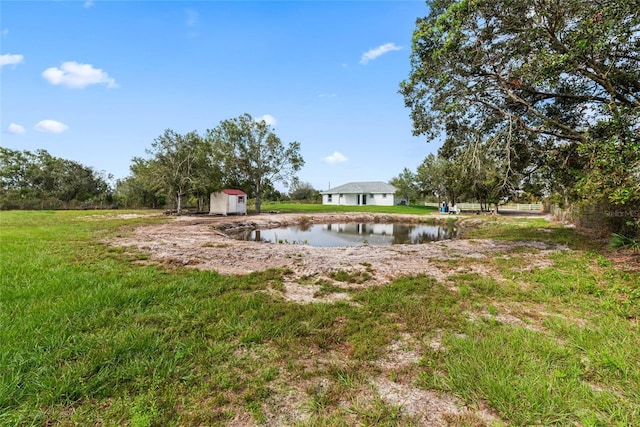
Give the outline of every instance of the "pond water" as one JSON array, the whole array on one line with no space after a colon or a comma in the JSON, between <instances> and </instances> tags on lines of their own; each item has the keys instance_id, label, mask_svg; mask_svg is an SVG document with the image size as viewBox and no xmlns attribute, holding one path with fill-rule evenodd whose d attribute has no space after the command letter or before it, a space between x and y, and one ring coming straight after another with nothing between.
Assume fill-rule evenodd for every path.
<instances>
[{"instance_id":1,"label":"pond water","mask_svg":"<svg viewBox=\"0 0 640 427\"><path fill-rule=\"evenodd\" d=\"M454 238L458 231L454 227L448 226L405 224L388 223L390 224L343 223L341 224L326 224L302 225L279 228L260 230L252 230L238 233L230 236L236 239L250 241L262 241L274 243L303 244L319 247L335 247L367 245L383 246L397 244L418 244Z\"/></svg>"}]
</instances>

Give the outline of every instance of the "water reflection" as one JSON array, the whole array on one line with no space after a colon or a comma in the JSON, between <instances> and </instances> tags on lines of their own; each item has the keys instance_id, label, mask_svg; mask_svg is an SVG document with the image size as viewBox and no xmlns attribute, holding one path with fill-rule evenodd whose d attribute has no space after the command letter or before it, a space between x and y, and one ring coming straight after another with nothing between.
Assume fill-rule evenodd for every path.
<instances>
[{"instance_id":1,"label":"water reflection","mask_svg":"<svg viewBox=\"0 0 640 427\"><path fill-rule=\"evenodd\" d=\"M356 246L365 244L379 246L398 244L418 244L435 241L450 239L456 235L457 230L449 226L402 224L344 223L339 224L319 224L287 227L274 229L255 230L238 233L232 237L242 240L255 241L262 241L274 243L305 244L321 247L348 246Z\"/></svg>"}]
</instances>

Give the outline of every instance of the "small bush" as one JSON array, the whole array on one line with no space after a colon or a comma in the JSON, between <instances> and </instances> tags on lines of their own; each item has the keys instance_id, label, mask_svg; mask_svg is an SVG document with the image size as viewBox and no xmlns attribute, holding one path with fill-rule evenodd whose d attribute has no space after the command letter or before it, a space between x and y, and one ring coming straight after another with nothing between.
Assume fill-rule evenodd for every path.
<instances>
[{"instance_id":1,"label":"small bush","mask_svg":"<svg viewBox=\"0 0 640 427\"><path fill-rule=\"evenodd\" d=\"M636 239L625 236L621 234L613 233L609 239L609 243L612 248L628 248L635 252L640 252L640 240Z\"/></svg>"}]
</instances>

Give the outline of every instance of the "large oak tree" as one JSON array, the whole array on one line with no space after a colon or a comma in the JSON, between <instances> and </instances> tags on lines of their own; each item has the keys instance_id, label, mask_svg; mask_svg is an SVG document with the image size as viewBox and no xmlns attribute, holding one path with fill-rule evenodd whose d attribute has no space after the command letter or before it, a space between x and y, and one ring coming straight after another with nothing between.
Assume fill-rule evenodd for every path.
<instances>
[{"instance_id":1,"label":"large oak tree","mask_svg":"<svg viewBox=\"0 0 640 427\"><path fill-rule=\"evenodd\" d=\"M207 139L211 144L221 166L225 182L230 185L237 186L249 185L246 191L255 198L255 206L256 212L260 213L262 200L265 191L277 182L289 184L305 163L300 153L300 143L292 142L285 146L265 121L256 121L248 113L236 118L224 120L216 127L207 131Z\"/></svg>"},{"instance_id":2,"label":"large oak tree","mask_svg":"<svg viewBox=\"0 0 640 427\"><path fill-rule=\"evenodd\" d=\"M432 137L444 132L446 136L444 152L454 153L469 140L466 135L477 132L485 143L503 141L504 161L515 159L520 173L527 174L527 168L538 167L545 158L552 167L550 179L574 180L562 183L582 191L582 195L603 195L611 203L638 205L640 197L640 0L429 0L429 15L417 21L413 39L410 77L400 84L406 104L411 110L415 134Z\"/></svg>"}]
</instances>

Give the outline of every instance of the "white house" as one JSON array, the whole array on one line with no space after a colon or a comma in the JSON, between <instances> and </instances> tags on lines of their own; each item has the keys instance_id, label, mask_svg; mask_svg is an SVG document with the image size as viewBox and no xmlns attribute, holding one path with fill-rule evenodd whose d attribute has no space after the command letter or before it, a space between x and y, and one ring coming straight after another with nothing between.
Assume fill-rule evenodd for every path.
<instances>
[{"instance_id":1,"label":"white house","mask_svg":"<svg viewBox=\"0 0 640 427\"><path fill-rule=\"evenodd\" d=\"M221 214L225 215L230 214L242 214L246 215L247 194L241 190L229 189L224 189L219 192L210 193L210 214Z\"/></svg>"},{"instance_id":2,"label":"white house","mask_svg":"<svg viewBox=\"0 0 640 427\"><path fill-rule=\"evenodd\" d=\"M323 205L344 205L353 206L364 205L391 206L395 204L394 196L397 189L391 185L383 182L352 182L321 192L323 200Z\"/></svg>"}]
</instances>

